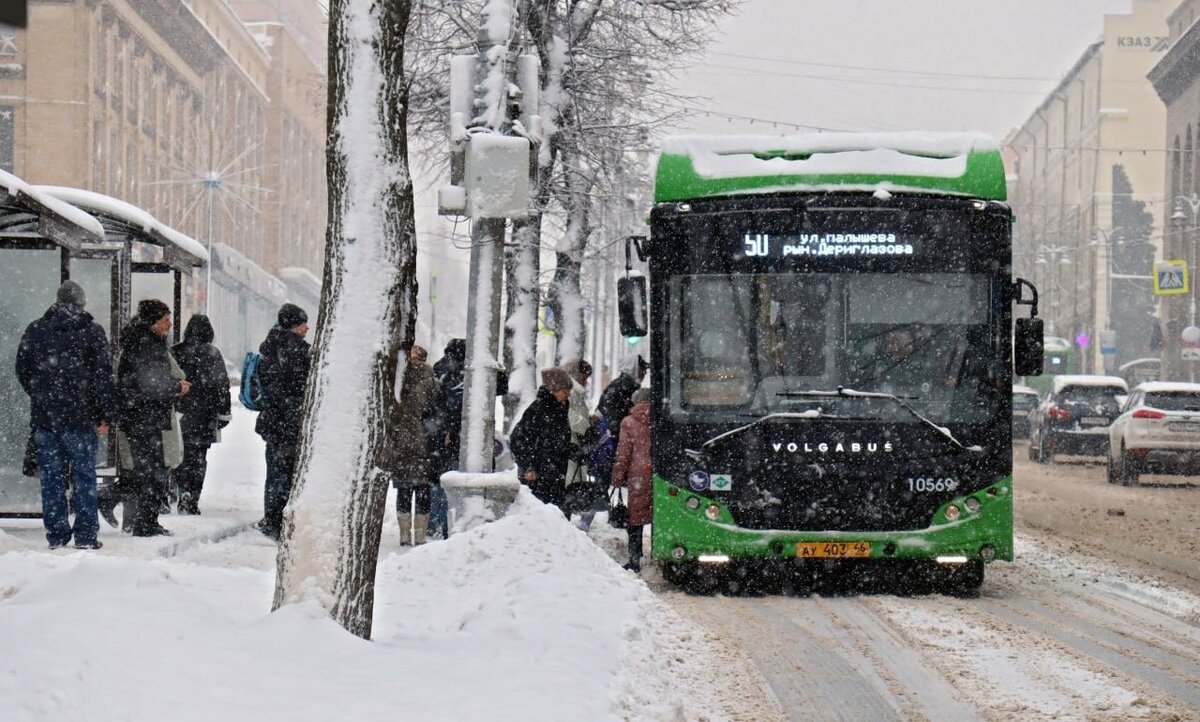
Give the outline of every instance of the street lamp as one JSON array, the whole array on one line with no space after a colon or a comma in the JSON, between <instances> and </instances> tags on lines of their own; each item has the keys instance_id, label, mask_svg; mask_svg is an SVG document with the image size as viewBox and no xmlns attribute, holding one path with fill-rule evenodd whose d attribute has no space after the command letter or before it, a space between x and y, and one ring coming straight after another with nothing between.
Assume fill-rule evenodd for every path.
<instances>
[{"instance_id":1,"label":"street lamp","mask_svg":"<svg viewBox=\"0 0 1200 722\"><path fill-rule=\"evenodd\" d=\"M1070 265L1072 261L1065 255L1076 250L1068 246L1050 245L1039 245L1036 252L1036 263L1042 265L1050 264L1049 273L1048 293L1051 312L1048 316L1048 330L1052 336L1055 332L1055 324L1058 314L1061 292L1059 280L1059 271L1061 266Z\"/></svg>"}]
</instances>

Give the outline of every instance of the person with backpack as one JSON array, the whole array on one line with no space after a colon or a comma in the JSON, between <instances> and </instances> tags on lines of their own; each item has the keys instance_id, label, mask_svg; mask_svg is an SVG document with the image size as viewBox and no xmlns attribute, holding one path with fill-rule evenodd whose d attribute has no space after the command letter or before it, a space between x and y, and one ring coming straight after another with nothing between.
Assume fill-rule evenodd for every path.
<instances>
[{"instance_id":1,"label":"person with backpack","mask_svg":"<svg viewBox=\"0 0 1200 722\"><path fill-rule=\"evenodd\" d=\"M123 334L116 376L116 383L121 402L120 417L121 434L128 447L127 464L121 465L129 470L125 482L124 515L133 536L143 537L172 534L158 522L162 497L165 493L169 463L167 457L169 439L174 425L175 403L191 391L191 383L184 378L166 343L172 320L171 308L157 298L139 301L136 315Z\"/></svg>"},{"instance_id":2,"label":"person with backpack","mask_svg":"<svg viewBox=\"0 0 1200 722\"><path fill-rule=\"evenodd\" d=\"M271 329L259 349L261 360L254 374L261 385L260 412L254 429L266 442L267 477L264 487L264 516L256 526L266 536L278 541L281 530L283 513L290 496L299 448L303 403L310 360L310 344L305 340L308 330L307 312L295 305L285 302L278 312L276 326Z\"/></svg>"},{"instance_id":3,"label":"person with backpack","mask_svg":"<svg viewBox=\"0 0 1200 722\"><path fill-rule=\"evenodd\" d=\"M29 395L32 441L41 488L42 519L50 549L63 547L74 537L76 549L100 549L95 464L98 434L107 433L109 423L115 421L117 408L106 334L85 309L85 291L78 283L68 280L59 287L55 303L38 319L29 324L21 338L16 358L16 375L23 390ZM74 525L70 523L66 493L68 467L70 472Z\"/></svg>"},{"instance_id":4,"label":"person with backpack","mask_svg":"<svg viewBox=\"0 0 1200 722\"><path fill-rule=\"evenodd\" d=\"M217 440L219 430L228 424L231 418L230 386L224 360L220 352L212 343L214 336L212 324L206 315L196 313L190 319L185 330L183 341L171 348L175 359L192 385L192 391L178 402L177 409L182 415L183 461L172 474L179 493L177 510L180 515L200 515L198 504L207 469L207 453L211 444Z\"/></svg>"},{"instance_id":5,"label":"person with backpack","mask_svg":"<svg viewBox=\"0 0 1200 722\"><path fill-rule=\"evenodd\" d=\"M547 368L541 372L542 384L533 403L527 408L514 428L510 440L510 448L517 463L519 479L530 488L535 497L547 504L558 506L569 519L570 513L565 507L565 478L572 447L568 405L572 384L570 376L560 368Z\"/></svg>"},{"instance_id":6,"label":"person with backpack","mask_svg":"<svg viewBox=\"0 0 1200 722\"><path fill-rule=\"evenodd\" d=\"M640 572L643 553L643 528L651 522L653 484L651 450L651 389L638 388L631 396L632 408L621 424L621 432L611 479L613 488L628 487L628 516L627 527L629 560L623 567L636 573Z\"/></svg>"}]
</instances>

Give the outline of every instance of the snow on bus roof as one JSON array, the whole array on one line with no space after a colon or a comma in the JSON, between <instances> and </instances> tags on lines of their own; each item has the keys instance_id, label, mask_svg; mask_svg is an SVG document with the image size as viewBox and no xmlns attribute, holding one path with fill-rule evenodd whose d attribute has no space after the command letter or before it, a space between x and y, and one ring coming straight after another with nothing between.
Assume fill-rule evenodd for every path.
<instances>
[{"instance_id":1,"label":"snow on bus roof","mask_svg":"<svg viewBox=\"0 0 1200 722\"><path fill-rule=\"evenodd\" d=\"M1126 391L1128 388L1126 381L1120 377L1112 376L1086 375L1056 375L1053 380L1053 392L1057 394L1067 387L1072 386L1116 387Z\"/></svg>"},{"instance_id":2,"label":"snow on bus roof","mask_svg":"<svg viewBox=\"0 0 1200 722\"><path fill-rule=\"evenodd\" d=\"M104 230L99 221L87 213L75 207L68 202L61 200L46 192L44 188L31 185L13 174L0 170L0 187L4 188L10 196L16 197L18 192L24 193L35 200L75 225L80 227L100 238L104 236Z\"/></svg>"},{"instance_id":3,"label":"snow on bus roof","mask_svg":"<svg viewBox=\"0 0 1200 722\"><path fill-rule=\"evenodd\" d=\"M1200 393L1200 383L1178 382L1148 381L1137 385L1134 389L1149 393Z\"/></svg>"},{"instance_id":4,"label":"snow on bus roof","mask_svg":"<svg viewBox=\"0 0 1200 722\"><path fill-rule=\"evenodd\" d=\"M959 177L965 172L967 156L974 151L996 151L998 146L992 137L981 133L909 133L814 133L783 136L732 135L728 136L684 135L665 138L662 144L662 154L684 155L692 158L696 172L707 177L718 178L757 176L852 174L868 174L910 176Z\"/></svg>"},{"instance_id":5,"label":"snow on bus roof","mask_svg":"<svg viewBox=\"0 0 1200 722\"><path fill-rule=\"evenodd\" d=\"M186 253L207 262L209 255L204 245L188 236L160 222L146 211L125 201L94 192L76 188L57 186L36 186L37 190L72 205L85 207L111 216L131 225L140 228L150 235L157 235Z\"/></svg>"}]
</instances>

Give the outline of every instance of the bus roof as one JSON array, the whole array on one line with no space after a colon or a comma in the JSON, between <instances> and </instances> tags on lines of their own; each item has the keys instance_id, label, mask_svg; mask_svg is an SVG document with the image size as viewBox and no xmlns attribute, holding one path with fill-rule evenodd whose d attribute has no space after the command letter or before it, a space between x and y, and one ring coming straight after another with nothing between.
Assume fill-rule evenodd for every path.
<instances>
[{"instance_id":1,"label":"bus roof","mask_svg":"<svg viewBox=\"0 0 1200 722\"><path fill-rule=\"evenodd\" d=\"M656 173L655 202L669 202L718 196L795 191L876 191L944 194L1003 201L1007 198L1003 161L994 138L978 133L813 133L787 136L710 136L694 135L665 137Z\"/></svg>"}]
</instances>

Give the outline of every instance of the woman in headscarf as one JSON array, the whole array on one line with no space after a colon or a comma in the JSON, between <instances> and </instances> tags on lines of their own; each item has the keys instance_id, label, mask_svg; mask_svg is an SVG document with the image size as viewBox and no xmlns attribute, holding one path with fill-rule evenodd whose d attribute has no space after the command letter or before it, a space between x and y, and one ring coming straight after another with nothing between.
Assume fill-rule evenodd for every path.
<instances>
[{"instance_id":1,"label":"woman in headscarf","mask_svg":"<svg viewBox=\"0 0 1200 722\"><path fill-rule=\"evenodd\" d=\"M190 319L185 330L183 341L171 348L175 359L192 385L192 391L177 403L176 408L182 415L181 425L184 448L182 464L173 472L173 478L178 490L178 512L182 515L200 515L198 504L206 473L208 449L218 438L218 431L228 424L231 417L230 384L224 360L219 350L213 345L214 331L209 318L202 314L194 314Z\"/></svg>"}]
</instances>

